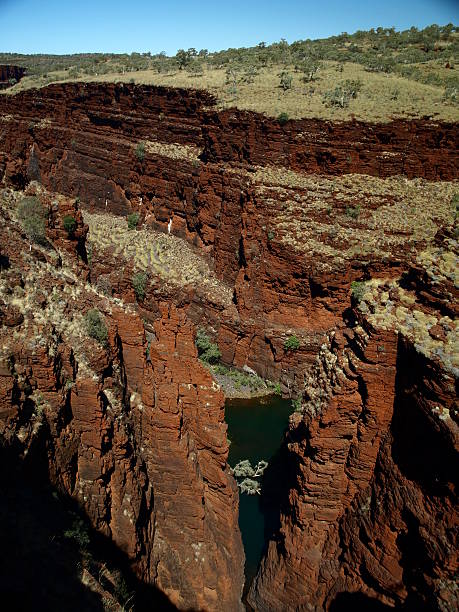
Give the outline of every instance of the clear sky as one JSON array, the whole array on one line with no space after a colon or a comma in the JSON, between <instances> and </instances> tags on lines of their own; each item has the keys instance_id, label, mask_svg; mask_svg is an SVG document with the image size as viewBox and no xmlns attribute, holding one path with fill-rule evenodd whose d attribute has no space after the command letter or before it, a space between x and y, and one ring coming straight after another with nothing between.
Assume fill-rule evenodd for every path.
<instances>
[{"instance_id":1,"label":"clear sky","mask_svg":"<svg viewBox=\"0 0 459 612\"><path fill-rule=\"evenodd\" d=\"M289 43L300 39L325 37L345 31L349 33L379 27L394 27L398 30L416 26L421 28L434 23L441 25L451 22L458 26L459 18L459 0L224 0L161 0L25 0L0 0L0 51L30 53L126 52L164 52L173 56L179 48L205 48L211 51L232 47L253 46L262 41L269 43L285 38Z\"/></svg>"}]
</instances>

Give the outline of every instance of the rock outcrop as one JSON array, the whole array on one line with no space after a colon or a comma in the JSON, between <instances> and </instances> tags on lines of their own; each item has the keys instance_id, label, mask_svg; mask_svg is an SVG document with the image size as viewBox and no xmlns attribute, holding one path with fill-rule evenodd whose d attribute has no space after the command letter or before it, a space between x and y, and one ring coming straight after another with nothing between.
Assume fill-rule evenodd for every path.
<instances>
[{"instance_id":1,"label":"rock outcrop","mask_svg":"<svg viewBox=\"0 0 459 612\"><path fill-rule=\"evenodd\" d=\"M305 388L306 399L301 411L292 415L286 442L289 457L283 467L291 477L280 516L280 529L270 544L248 599L256 610L344 610L380 604L419 610L454 610L459 602L455 577L458 561L457 525L459 520L456 469L459 446L459 416L457 410L457 323L425 302L426 287L425 283L413 286L413 293L394 282L374 281L363 288L354 323L336 330L320 351L314 371ZM457 256L457 241L447 238L448 248L436 252L438 282L443 272L443 295L447 301L457 294L448 280L454 269L445 267L446 254Z\"/></svg>"},{"instance_id":2,"label":"rock outcrop","mask_svg":"<svg viewBox=\"0 0 459 612\"><path fill-rule=\"evenodd\" d=\"M2 350L0 391L2 443L14 449L17 455L47 464L49 479L63 493L75 500L94 528L122 549L140 579L161 589L178 609L239 610L243 579L243 549L237 523L238 500L237 489L226 462L228 451L222 392L197 359L193 327L184 312L168 304L158 303L159 314L147 341L143 322L137 314L119 300L109 299L85 283L87 268L81 257L81 238L86 233L78 210L64 198L49 208L48 247L29 245L14 218L17 205L13 193L5 193L2 208ZM97 307L108 331L107 341L101 344L87 335L83 313ZM70 239L60 236L59 220L71 208L78 224ZM42 202L46 202L46 195L37 190Z\"/></svg>"},{"instance_id":3,"label":"rock outcrop","mask_svg":"<svg viewBox=\"0 0 459 612\"><path fill-rule=\"evenodd\" d=\"M0 65L0 89L5 89L13 85L23 78L26 72L26 69L22 67L14 65Z\"/></svg>"}]
</instances>

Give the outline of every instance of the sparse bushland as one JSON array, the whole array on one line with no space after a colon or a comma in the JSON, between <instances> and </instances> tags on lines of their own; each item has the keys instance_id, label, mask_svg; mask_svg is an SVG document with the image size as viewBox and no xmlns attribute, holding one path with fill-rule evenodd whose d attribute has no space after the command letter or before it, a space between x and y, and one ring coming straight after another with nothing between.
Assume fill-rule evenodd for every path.
<instances>
[{"instance_id":1,"label":"sparse bushland","mask_svg":"<svg viewBox=\"0 0 459 612\"><path fill-rule=\"evenodd\" d=\"M138 301L143 301L145 297L145 293L147 281L147 274L143 272L139 272L133 275L132 284L136 297Z\"/></svg>"},{"instance_id":2,"label":"sparse bushland","mask_svg":"<svg viewBox=\"0 0 459 612\"><path fill-rule=\"evenodd\" d=\"M84 318L88 335L98 341L101 345L106 346L108 339L108 331L102 315L99 310L94 308L87 311L87 312Z\"/></svg>"},{"instance_id":3,"label":"sparse bushland","mask_svg":"<svg viewBox=\"0 0 459 612\"><path fill-rule=\"evenodd\" d=\"M47 211L36 196L28 196L23 198L18 207L17 213L23 227L30 240L38 244L44 245L47 243L46 234L46 221Z\"/></svg>"},{"instance_id":4,"label":"sparse bushland","mask_svg":"<svg viewBox=\"0 0 459 612\"><path fill-rule=\"evenodd\" d=\"M131 230L137 228L140 216L139 213L135 212L130 214L127 217L128 228Z\"/></svg>"},{"instance_id":5,"label":"sparse bushland","mask_svg":"<svg viewBox=\"0 0 459 612\"><path fill-rule=\"evenodd\" d=\"M147 53L59 56L0 54L0 62L18 64L28 67L28 75L3 93L9 95L30 87L39 87L49 83L70 80L95 81L116 81L180 87L207 89L216 94L221 107L235 106L264 113L276 118L281 110L288 112L291 118L314 117L337 120L349 119L351 114L360 119L372 121L386 121L396 116L433 116L437 119L454 121L459 87L459 70L455 61L459 50L459 29L451 24L440 26L434 24L420 31L415 28L401 32L386 27L349 34L345 33L325 39L297 41L289 45L285 40L269 45L262 43L252 48L230 49L214 53L203 50L181 50L173 58L161 53L154 55ZM353 103L348 104L339 90L333 99L335 103L323 104L324 94L335 91L338 78L353 80L362 79L364 90ZM283 72L292 76L291 88L283 91L279 86L279 75ZM229 88L224 75L229 68L236 76ZM395 97L391 94L395 89L400 93Z\"/></svg>"}]
</instances>

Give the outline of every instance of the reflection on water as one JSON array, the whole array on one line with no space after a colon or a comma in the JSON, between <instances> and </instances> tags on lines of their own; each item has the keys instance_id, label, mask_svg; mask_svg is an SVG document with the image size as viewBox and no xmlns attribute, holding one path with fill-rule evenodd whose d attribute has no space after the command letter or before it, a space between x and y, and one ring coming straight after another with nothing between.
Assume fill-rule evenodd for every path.
<instances>
[{"instance_id":1,"label":"reflection on water","mask_svg":"<svg viewBox=\"0 0 459 612\"><path fill-rule=\"evenodd\" d=\"M288 418L293 409L290 400L284 400L277 396L271 396L251 399L226 400L226 421L228 425L228 436L231 441L229 456L229 463L233 467L241 460L248 459L253 466L263 459L269 462L279 448L283 433L288 423ZM264 516L261 510L262 496L241 494L240 498L239 513L239 524L243 540L246 558L246 586L249 586L255 574L264 548L265 530Z\"/></svg>"}]
</instances>

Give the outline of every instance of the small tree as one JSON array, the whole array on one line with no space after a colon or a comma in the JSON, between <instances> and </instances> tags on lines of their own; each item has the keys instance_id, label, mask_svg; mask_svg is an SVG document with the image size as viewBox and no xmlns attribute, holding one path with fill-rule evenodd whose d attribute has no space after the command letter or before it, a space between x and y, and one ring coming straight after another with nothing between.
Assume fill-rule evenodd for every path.
<instances>
[{"instance_id":1,"label":"small tree","mask_svg":"<svg viewBox=\"0 0 459 612\"><path fill-rule=\"evenodd\" d=\"M132 283L136 297L138 301L143 301L145 297L145 292L147 280L147 275L143 272L139 272L134 275L132 279Z\"/></svg>"},{"instance_id":2,"label":"small tree","mask_svg":"<svg viewBox=\"0 0 459 612\"><path fill-rule=\"evenodd\" d=\"M34 196L30 196L23 198L18 207L18 216L28 237L34 242L44 245L46 244L46 221L47 211L38 198Z\"/></svg>"},{"instance_id":3,"label":"small tree","mask_svg":"<svg viewBox=\"0 0 459 612\"><path fill-rule=\"evenodd\" d=\"M108 336L108 331L106 326L102 315L98 309L91 309L86 312L85 319L86 328L88 335L96 340L101 344L105 346L107 344Z\"/></svg>"},{"instance_id":4,"label":"small tree","mask_svg":"<svg viewBox=\"0 0 459 612\"><path fill-rule=\"evenodd\" d=\"M280 87L285 91L291 89L292 87L293 78L292 75L285 71L283 71L280 75Z\"/></svg>"},{"instance_id":5,"label":"small tree","mask_svg":"<svg viewBox=\"0 0 459 612\"><path fill-rule=\"evenodd\" d=\"M66 215L63 219L63 226L64 228L67 232L69 236L73 234L77 226L77 223L74 217L70 215Z\"/></svg>"}]
</instances>

